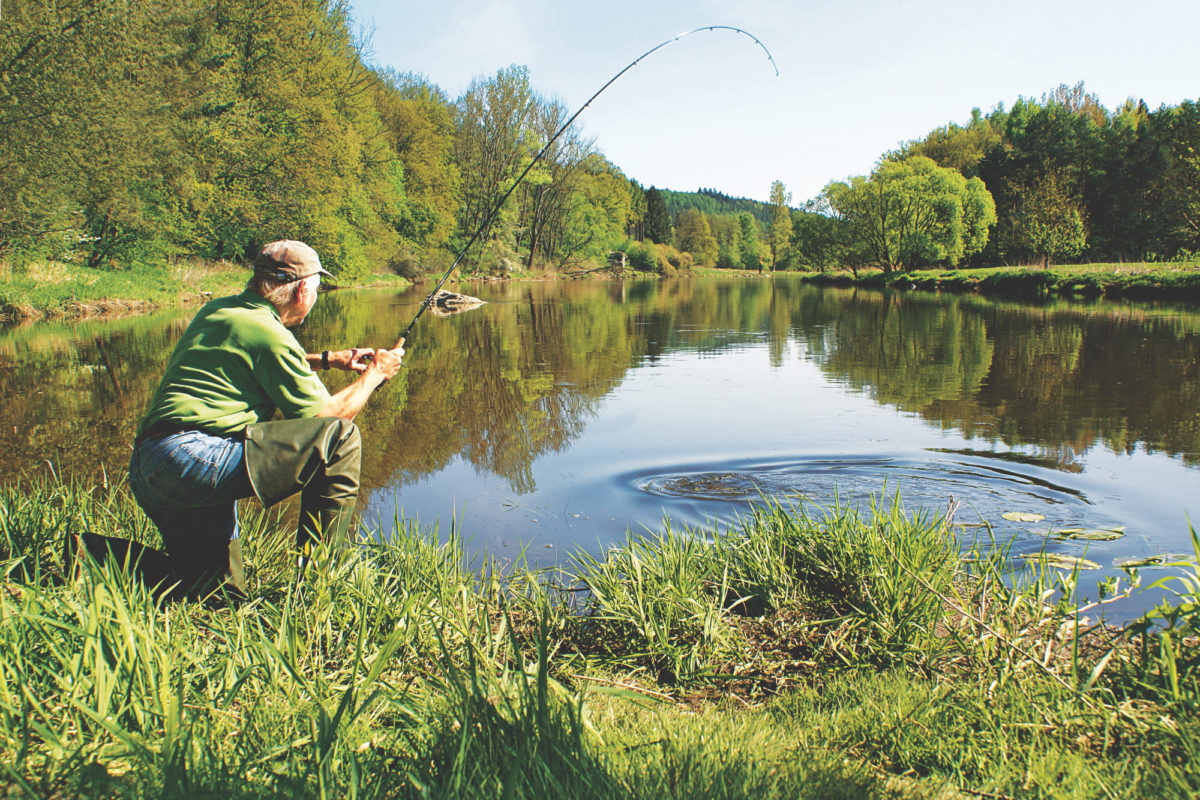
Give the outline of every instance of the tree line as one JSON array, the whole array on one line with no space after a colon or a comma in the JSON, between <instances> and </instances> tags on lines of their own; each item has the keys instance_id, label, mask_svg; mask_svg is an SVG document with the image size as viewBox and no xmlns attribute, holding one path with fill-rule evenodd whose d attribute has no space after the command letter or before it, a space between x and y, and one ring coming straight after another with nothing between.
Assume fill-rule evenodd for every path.
<instances>
[{"instance_id":1,"label":"tree line","mask_svg":"<svg viewBox=\"0 0 1200 800\"><path fill-rule=\"evenodd\" d=\"M966 125L948 124L883 156L870 174L829 183L820 194L795 208L782 182L773 184L770 201L754 215L759 243L754 257L738 261L728 235L715 236L739 216L704 197L704 189L694 195L663 194L667 202L682 197L688 207L674 211L674 236L647 226L651 239L673 243L705 263L753 268L756 256L772 269L816 269L878 267L890 272L909 268L1095 262L1194 260L1200 250L1200 106L1191 101L1150 111L1144 102L1129 100L1110 112L1080 84L1057 87L1039 100L1019 98L1010 109L1000 105L986 115L975 109ZM693 233L698 226L691 212L698 211L717 244L715 252L707 235Z\"/></svg>"},{"instance_id":2,"label":"tree line","mask_svg":"<svg viewBox=\"0 0 1200 800\"><path fill-rule=\"evenodd\" d=\"M1130 99L1111 112L1080 84L1062 85L1037 100L1020 98L1009 108L999 105L986 115L975 109L966 125L949 124L884 156L870 176L833 182L796 212L791 263L817 269L872 264L890 270L912 267L936 266L1192 260L1200 250L1200 106L1191 101L1151 111L1144 102Z\"/></svg>"},{"instance_id":3,"label":"tree line","mask_svg":"<svg viewBox=\"0 0 1200 800\"><path fill-rule=\"evenodd\" d=\"M367 63L346 3L339 0L61 0L32 0L6 8L0 24L0 258L11 263L51 258L101 268L190 257L243 260L263 241L287 236L312 242L333 272L349 280L386 263L405 275L438 267L486 220L489 209L567 117L562 102L536 93L527 69L515 65L476 80L455 100L422 76L375 69ZM559 268L605 255L634 228L642 192L578 133L568 130L490 224L469 266L488 273L539 266Z\"/></svg>"},{"instance_id":4,"label":"tree line","mask_svg":"<svg viewBox=\"0 0 1200 800\"><path fill-rule=\"evenodd\" d=\"M830 183L820 195L796 208L779 180L765 204L706 189L688 193L643 187L626 176L575 129L566 131L491 222L488 212L568 116L562 101L537 93L528 70L516 64L475 80L455 99L421 75L371 67L344 0L60 0L30 0L7 9L0 26L0 258L9 263L54 259L104 268L185 258L245 259L260 242L284 236L312 242L336 274L349 281L384 264L407 276L440 271L478 228L487 227L466 267L503 275L517 269L569 269L601 262L614 248L625 251L635 268L669 274L696 264L755 269L945 266L1083 260L1185 260L1200 250L1200 107L1191 101L1154 111L1132 100L1110 113L1079 84L949 125L884 156L871 174Z\"/></svg>"}]
</instances>

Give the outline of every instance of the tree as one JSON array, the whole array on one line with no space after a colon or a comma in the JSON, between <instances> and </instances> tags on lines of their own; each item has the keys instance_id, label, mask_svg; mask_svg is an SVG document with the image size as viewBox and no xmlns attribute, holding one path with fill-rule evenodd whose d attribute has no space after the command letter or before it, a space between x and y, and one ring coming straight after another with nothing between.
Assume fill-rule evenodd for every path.
<instances>
[{"instance_id":1,"label":"tree","mask_svg":"<svg viewBox=\"0 0 1200 800\"><path fill-rule=\"evenodd\" d=\"M971 120L965 128L952 123L930 133L922 140L908 144L901 150L900 159L915 155L922 155L933 159L939 166L955 168L967 176L977 175L977 166L987 152L1001 140L1001 133L993 127L991 120L983 116L976 107L971 113Z\"/></svg>"},{"instance_id":2,"label":"tree","mask_svg":"<svg viewBox=\"0 0 1200 800\"><path fill-rule=\"evenodd\" d=\"M695 209L686 209L681 211L676 221L675 230L676 245L679 250L692 254L695 264L715 265L718 254L718 245L704 214Z\"/></svg>"},{"instance_id":3,"label":"tree","mask_svg":"<svg viewBox=\"0 0 1200 800\"><path fill-rule=\"evenodd\" d=\"M839 246L841 238L841 222L834 217L826 199L820 198L806 203L804 207L793 213L793 234L790 246L794 257L800 265L824 272L840 260Z\"/></svg>"},{"instance_id":4,"label":"tree","mask_svg":"<svg viewBox=\"0 0 1200 800\"><path fill-rule=\"evenodd\" d=\"M964 256L981 250L987 241L989 227L996 222L995 204L980 178L965 179L957 170L939 167L928 157L914 156L901 161L883 161L869 177L855 176L848 182L829 183L823 193L836 216L844 222L850 239L863 248L868 258L889 273L914 265L943 263L954 267Z\"/></svg>"},{"instance_id":5,"label":"tree","mask_svg":"<svg viewBox=\"0 0 1200 800\"><path fill-rule=\"evenodd\" d=\"M668 244L672 241L673 233L671 219L661 194L654 186L645 191L646 204L645 221L645 231L648 238L656 244Z\"/></svg>"},{"instance_id":6,"label":"tree","mask_svg":"<svg viewBox=\"0 0 1200 800\"><path fill-rule=\"evenodd\" d=\"M515 64L500 70L491 79L474 79L458 103L458 132L455 155L461 174L462 203L459 212L459 231L466 238L483 227L496 203L534 152L535 143L531 139L531 119L537 108L527 68ZM489 222L480 239L486 243L497 223L512 228L512 209L507 209Z\"/></svg>"},{"instance_id":7,"label":"tree","mask_svg":"<svg viewBox=\"0 0 1200 800\"><path fill-rule=\"evenodd\" d=\"M1060 183L1054 172L1050 171L1027 187L1021 196L1013 215L1013 225L1016 232L1016 241L1042 260L1043 267L1048 268L1051 259L1074 258L1082 252L1087 242L1087 231L1080 205L1076 199L1060 187Z\"/></svg>"},{"instance_id":8,"label":"tree","mask_svg":"<svg viewBox=\"0 0 1200 800\"><path fill-rule=\"evenodd\" d=\"M740 242L739 265L745 269L759 269L762 258L762 245L759 235L758 223L750 212L742 212L737 216L740 230Z\"/></svg>"},{"instance_id":9,"label":"tree","mask_svg":"<svg viewBox=\"0 0 1200 800\"><path fill-rule=\"evenodd\" d=\"M791 239L792 229L791 211L789 207L791 200L791 193L786 191L784 184L777 180L772 183L769 200L770 204L770 221L768 227L768 244L771 257L771 269L775 271L778 261L785 255Z\"/></svg>"},{"instance_id":10,"label":"tree","mask_svg":"<svg viewBox=\"0 0 1200 800\"><path fill-rule=\"evenodd\" d=\"M386 72L380 74L375 90L375 102L388 140L403 166L407 213L398 221L397 229L407 246L426 249L444 244L453 232L459 200L459 171L454 159L455 130L454 119L455 109L442 90L421 76Z\"/></svg>"},{"instance_id":11,"label":"tree","mask_svg":"<svg viewBox=\"0 0 1200 800\"><path fill-rule=\"evenodd\" d=\"M630 180L630 209L626 225L626 236L631 239L640 241L646 238L645 228L646 206L646 192L637 181Z\"/></svg>"}]
</instances>

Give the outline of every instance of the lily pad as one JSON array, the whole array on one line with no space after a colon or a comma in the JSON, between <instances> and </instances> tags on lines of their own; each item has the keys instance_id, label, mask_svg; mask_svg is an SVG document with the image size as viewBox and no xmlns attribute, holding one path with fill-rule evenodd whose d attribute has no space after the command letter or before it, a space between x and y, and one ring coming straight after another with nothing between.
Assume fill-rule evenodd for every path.
<instances>
[{"instance_id":1,"label":"lily pad","mask_svg":"<svg viewBox=\"0 0 1200 800\"><path fill-rule=\"evenodd\" d=\"M1041 514L1033 512L1006 512L1001 515L1006 520L1016 522L1025 522L1029 523L1043 521L1046 517Z\"/></svg>"},{"instance_id":2,"label":"lily pad","mask_svg":"<svg viewBox=\"0 0 1200 800\"><path fill-rule=\"evenodd\" d=\"M1123 529L1114 528L1110 529L1075 529L1059 531L1058 534L1070 539L1092 541L1112 541L1120 538L1125 534Z\"/></svg>"},{"instance_id":3,"label":"lily pad","mask_svg":"<svg viewBox=\"0 0 1200 800\"><path fill-rule=\"evenodd\" d=\"M1196 566L1196 558L1189 554L1160 554L1152 556L1119 560L1114 563L1117 568L1147 568L1177 566Z\"/></svg>"},{"instance_id":4,"label":"lily pad","mask_svg":"<svg viewBox=\"0 0 1200 800\"><path fill-rule=\"evenodd\" d=\"M1075 569L1088 570L1099 569L1100 565L1087 559L1056 553L1029 553L1018 556L1024 560L1044 563L1050 567L1058 569Z\"/></svg>"}]
</instances>

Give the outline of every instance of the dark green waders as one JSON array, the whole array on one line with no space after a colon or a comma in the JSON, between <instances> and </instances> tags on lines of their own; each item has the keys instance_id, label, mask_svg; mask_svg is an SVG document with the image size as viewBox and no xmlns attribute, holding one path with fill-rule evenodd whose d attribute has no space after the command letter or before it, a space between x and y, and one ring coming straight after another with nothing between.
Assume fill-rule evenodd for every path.
<instances>
[{"instance_id":1,"label":"dark green waders","mask_svg":"<svg viewBox=\"0 0 1200 800\"><path fill-rule=\"evenodd\" d=\"M301 554L306 554L314 543L321 540L344 542L349 531L360 485L361 435L352 422L338 418L319 417L260 423L248 426L245 431L245 461L251 484L256 495L266 508L300 491L301 495L300 520L295 543Z\"/></svg>"},{"instance_id":2,"label":"dark green waders","mask_svg":"<svg viewBox=\"0 0 1200 800\"><path fill-rule=\"evenodd\" d=\"M253 492L266 508L300 491L301 505L296 544L303 558L317 541L345 542L350 527L358 493L361 459L361 436L354 423L339 418L317 417L260 423L248 426L244 433L244 459ZM205 541L173 542L169 554L128 540L86 533L80 539L93 558L100 561L112 556L132 570L145 585L165 589L164 599L198 598L223 590L232 598L244 598L247 592L240 538L225 542Z\"/></svg>"}]
</instances>

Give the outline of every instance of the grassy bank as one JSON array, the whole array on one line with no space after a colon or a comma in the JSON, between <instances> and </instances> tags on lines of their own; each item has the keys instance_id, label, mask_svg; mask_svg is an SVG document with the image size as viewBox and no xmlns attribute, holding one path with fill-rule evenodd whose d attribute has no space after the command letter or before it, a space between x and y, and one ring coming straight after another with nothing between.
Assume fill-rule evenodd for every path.
<instances>
[{"instance_id":1,"label":"grassy bank","mask_svg":"<svg viewBox=\"0 0 1200 800\"><path fill-rule=\"evenodd\" d=\"M22 322L46 318L78 318L116 316L147 312L158 309L199 304L211 298L241 291L249 274L248 267L227 262L212 262L190 259L163 266L134 265L123 269L96 269L60 262L37 262L20 266L0 264L0 323ZM370 276L362 285L407 285L407 281L390 274Z\"/></svg>"},{"instance_id":2,"label":"grassy bank","mask_svg":"<svg viewBox=\"0 0 1200 800\"><path fill-rule=\"evenodd\" d=\"M178 604L163 610L114 565L87 563L80 577L64 580L59 546L66 531L84 529L154 541L150 527L122 491L45 480L0 489L0 548L7 579L0 596L0 778L16 797L729 797L1186 797L1200 789L1200 688L1197 684L1196 605L1181 605L1171 633L1143 636L1074 624L1073 606L1055 601L1067 578L1052 570L1016 581L1001 550L988 547L964 562L943 518L894 512L760 508L737 530L705 536L682 531L629 539L597 557L578 556L563 576L465 566L457 540L406 525L390 544L321 551L300 581L276 517L247 509L243 522L254 600L235 610Z\"/></svg>"},{"instance_id":3,"label":"grassy bank","mask_svg":"<svg viewBox=\"0 0 1200 800\"><path fill-rule=\"evenodd\" d=\"M1048 269L1024 267L953 270L921 270L891 273L876 271L860 271L857 277L849 272L810 274L805 277L812 282L840 285L855 285L876 288L914 289L1031 298L1050 296L1069 296L1200 301L1200 266L1177 264L1089 264L1081 265L1052 266Z\"/></svg>"}]
</instances>

